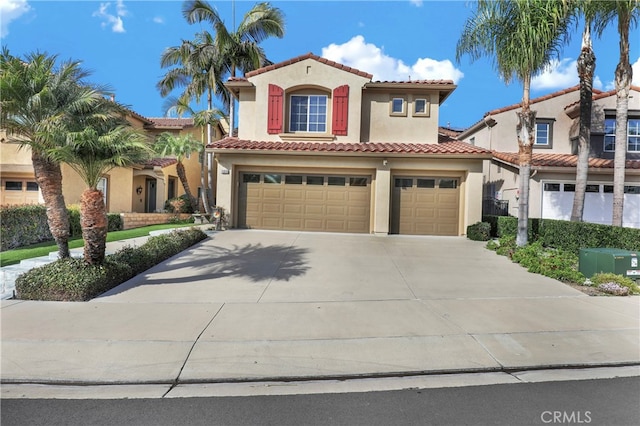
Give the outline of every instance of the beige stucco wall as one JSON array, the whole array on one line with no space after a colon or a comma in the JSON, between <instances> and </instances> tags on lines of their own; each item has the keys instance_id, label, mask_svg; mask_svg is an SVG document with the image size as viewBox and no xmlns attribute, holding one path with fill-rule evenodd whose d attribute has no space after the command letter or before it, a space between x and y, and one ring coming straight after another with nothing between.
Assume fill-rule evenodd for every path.
<instances>
[{"instance_id":1,"label":"beige stucco wall","mask_svg":"<svg viewBox=\"0 0 640 426\"><path fill-rule=\"evenodd\" d=\"M268 88L269 84L274 84L284 89L286 98L292 93L306 93L310 91L320 91L328 95L327 130L325 137L331 136L331 116L332 102L331 94L333 89L346 84L350 86L349 97L348 136L336 136L336 141L351 142L360 142L360 120L362 104L362 88L370 79L322 63L312 59L307 59L299 62L248 78L251 83L255 85L255 89L245 89L241 92L239 114L239 139L277 141L281 140L280 135L271 135L267 133L267 116ZM284 131L288 132L288 104L285 104L285 118ZM313 132L312 136L320 136Z\"/></svg>"},{"instance_id":2,"label":"beige stucco wall","mask_svg":"<svg viewBox=\"0 0 640 426\"><path fill-rule=\"evenodd\" d=\"M133 189L131 184L133 176L133 170L130 168L114 168L105 175L107 179L107 212L114 213L130 212ZM80 204L82 192L87 189L87 186L77 173L72 168L65 164L61 165L63 177L63 195L67 205Z\"/></svg>"},{"instance_id":3,"label":"beige stucco wall","mask_svg":"<svg viewBox=\"0 0 640 426\"><path fill-rule=\"evenodd\" d=\"M363 98L362 133L362 142L398 142L421 143L438 143L438 127L439 107L438 103L439 93L435 91L424 91L400 92L396 90L366 89ZM390 114L390 102L394 96L406 99L407 114L402 116ZM430 105L428 116L420 115L413 115L415 99L427 99Z\"/></svg>"},{"instance_id":4,"label":"beige stucco wall","mask_svg":"<svg viewBox=\"0 0 640 426\"><path fill-rule=\"evenodd\" d=\"M216 158L219 163L217 176L218 186L218 205L224 208L230 227L236 226L237 188L237 180L241 171L267 171L274 170L292 172L297 170L306 173L356 174L372 176L371 232L377 234L387 234L389 230L389 223L391 204L391 180L394 175L432 175L457 177L461 179L459 222L459 235L464 235L467 226L481 220L482 198L482 160L448 159L444 161L440 158L420 158L343 156L287 155L224 154L217 153ZM387 164L382 163L386 158Z\"/></svg>"}]
</instances>

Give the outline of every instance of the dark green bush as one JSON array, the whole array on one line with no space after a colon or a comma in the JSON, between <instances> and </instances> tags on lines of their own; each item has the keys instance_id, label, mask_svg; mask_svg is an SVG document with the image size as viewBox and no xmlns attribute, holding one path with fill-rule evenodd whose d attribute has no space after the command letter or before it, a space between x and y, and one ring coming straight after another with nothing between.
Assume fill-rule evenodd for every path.
<instances>
[{"instance_id":1,"label":"dark green bush","mask_svg":"<svg viewBox=\"0 0 640 426\"><path fill-rule=\"evenodd\" d=\"M491 227L491 236L499 238L510 235L515 237L517 235L518 223L518 218L511 216L494 216L488 215L483 217L483 221L489 223ZM528 238L530 243L537 240L541 223L541 219L535 218L530 218L528 222Z\"/></svg>"},{"instance_id":2,"label":"dark green bush","mask_svg":"<svg viewBox=\"0 0 640 426\"><path fill-rule=\"evenodd\" d=\"M108 225L108 232L110 232L119 231L123 229L123 220L120 214L114 213L109 213L108 215L107 213Z\"/></svg>"},{"instance_id":3,"label":"dark green bush","mask_svg":"<svg viewBox=\"0 0 640 426\"><path fill-rule=\"evenodd\" d=\"M131 266L107 259L100 265L88 265L81 259L67 258L33 269L17 278L16 283L17 298L25 300L72 301L83 301L88 300L120 284L133 276Z\"/></svg>"},{"instance_id":4,"label":"dark green bush","mask_svg":"<svg viewBox=\"0 0 640 426\"><path fill-rule=\"evenodd\" d=\"M491 234L491 225L486 222L478 222L474 224L467 227L467 238L471 240L478 241L487 241L491 238L490 232Z\"/></svg>"},{"instance_id":5,"label":"dark green bush","mask_svg":"<svg viewBox=\"0 0 640 426\"><path fill-rule=\"evenodd\" d=\"M43 205L21 205L17 206L0 206L0 229L1 239L0 250L3 251L51 240L53 239L48 226L46 214L46 207Z\"/></svg>"},{"instance_id":6,"label":"dark green bush","mask_svg":"<svg viewBox=\"0 0 640 426\"><path fill-rule=\"evenodd\" d=\"M598 224L544 219L541 226L539 238L543 245L558 248L578 254L581 248L616 248L636 251L640 250L640 229L634 228L624 228Z\"/></svg>"},{"instance_id":7,"label":"dark green bush","mask_svg":"<svg viewBox=\"0 0 640 426\"><path fill-rule=\"evenodd\" d=\"M16 281L17 298L31 300L72 301L83 301L88 300L117 286L137 274L175 255L207 237L201 229L191 228L149 238L147 242L138 248L126 247L114 254L107 257L101 265L94 266L86 264L82 259L64 259L33 269L22 275Z\"/></svg>"}]
</instances>

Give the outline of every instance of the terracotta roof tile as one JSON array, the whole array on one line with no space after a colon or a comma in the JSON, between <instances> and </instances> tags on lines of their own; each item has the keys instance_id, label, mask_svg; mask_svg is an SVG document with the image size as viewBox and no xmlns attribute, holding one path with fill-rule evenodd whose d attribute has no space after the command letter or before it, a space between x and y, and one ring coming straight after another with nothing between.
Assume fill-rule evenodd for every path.
<instances>
[{"instance_id":1,"label":"terracotta roof tile","mask_svg":"<svg viewBox=\"0 0 640 426\"><path fill-rule=\"evenodd\" d=\"M616 89L604 92L594 90L593 93L592 97L593 101L616 95ZM566 110L576 105L579 105L580 101L579 100L567 105L564 109ZM631 89L635 91L640 92L640 86L633 86L632 84Z\"/></svg>"},{"instance_id":2,"label":"terracotta roof tile","mask_svg":"<svg viewBox=\"0 0 640 426\"><path fill-rule=\"evenodd\" d=\"M574 92L579 90L579 86L577 85L572 87L545 95L537 98L531 99L530 103L533 104L540 102L559 96L569 93ZM521 107L521 103L517 103L512 105L493 110L486 113L485 112L485 116L498 114L504 112L511 110L516 109ZM594 91L598 89L594 89Z\"/></svg>"},{"instance_id":3,"label":"terracotta roof tile","mask_svg":"<svg viewBox=\"0 0 640 426\"><path fill-rule=\"evenodd\" d=\"M152 168L158 166L162 168L170 166L177 163L177 160L174 158L155 158L150 160L149 160L143 164L145 168Z\"/></svg>"},{"instance_id":4,"label":"terracotta roof tile","mask_svg":"<svg viewBox=\"0 0 640 426\"><path fill-rule=\"evenodd\" d=\"M312 53L307 53L307 54L274 64L263 67L249 72L245 74L247 78L290 65L308 59L312 59L325 64L366 78L371 79L372 75L368 73L349 67L316 55Z\"/></svg>"},{"instance_id":5,"label":"terracotta roof tile","mask_svg":"<svg viewBox=\"0 0 640 426\"><path fill-rule=\"evenodd\" d=\"M410 84L439 85L452 85L454 84L453 80L446 80L441 79L437 80L417 80L395 81L376 81L372 83L374 84L378 83L383 84L402 84L406 85Z\"/></svg>"},{"instance_id":6,"label":"terracotta roof tile","mask_svg":"<svg viewBox=\"0 0 640 426\"><path fill-rule=\"evenodd\" d=\"M216 150L238 150L294 152L359 153L382 154L422 154L467 155L490 154L490 151L462 142L453 140L444 136L445 141L436 144L381 142L357 143L323 142L291 142L269 141L257 141L243 140L229 137L213 143L207 146Z\"/></svg>"},{"instance_id":7,"label":"terracotta roof tile","mask_svg":"<svg viewBox=\"0 0 640 426\"><path fill-rule=\"evenodd\" d=\"M193 118L178 118L156 117L149 117L148 119L153 123L151 127L171 127L182 128L186 126L193 126L194 122Z\"/></svg>"},{"instance_id":8,"label":"terracotta roof tile","mask_svg":"<svg viewBox=\"0 0 640 426\"><path fill-rule=\"evenodd\" d=\"M577 156L569 154L544 154L534 153L532 156L532 167L576 167L577 163ZM614 169L614 159L589 158L589 168L608 169ZM518 153L508 152L498 152L494 151L493 154L495 158L502 160L513 165L518 165ZM625 166L628 169L640 169L640 160L627 160Z\"/></svg>"}]
</instances>

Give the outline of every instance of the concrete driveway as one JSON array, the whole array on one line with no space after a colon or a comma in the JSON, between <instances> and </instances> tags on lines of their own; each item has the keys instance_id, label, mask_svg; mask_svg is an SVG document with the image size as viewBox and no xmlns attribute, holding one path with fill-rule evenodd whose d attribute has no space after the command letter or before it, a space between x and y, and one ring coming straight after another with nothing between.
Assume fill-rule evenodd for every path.
<instances>
[{"instance_id":1,"label":"concrete driveway","mask_svg":"<svg viewBox=\"0 0 640 426\"><path fill-rule=\"evenodd\" d=\"M247 230L222 232L88 303L2 302L2 380L6 383L163 383L174 391L200 383L240 381L359 377L460 372L495 372L547 368L640 365L640 306L638 297L590 297L552 279L533 274L484 248L484 244L456 237L425 237L352 235Z\"/></svg>"}]
</instances>

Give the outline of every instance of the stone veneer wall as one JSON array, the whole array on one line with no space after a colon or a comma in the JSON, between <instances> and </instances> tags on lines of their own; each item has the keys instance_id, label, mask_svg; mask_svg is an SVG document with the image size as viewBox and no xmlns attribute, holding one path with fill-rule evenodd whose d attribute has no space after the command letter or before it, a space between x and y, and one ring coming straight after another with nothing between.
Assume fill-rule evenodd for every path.
<instances>
[{"instance_id":1,"label":"stone veneer wall","mask_svg":"<svg viewBox=\"0 0 640 426\"><path fill-rule=\"evenodd\" d=\"M167 223L177 215L170 213L120 213L123 221L123 228L124 230L157 224L162 224ZM184 220L190 218L192 214L179 214L179 219Z\"/></svg>"}]
</instances>

